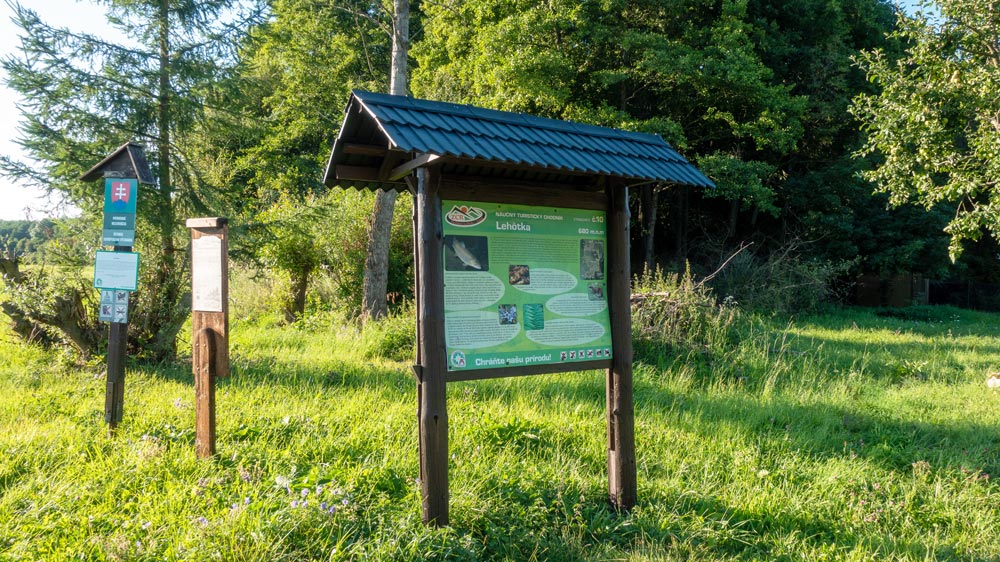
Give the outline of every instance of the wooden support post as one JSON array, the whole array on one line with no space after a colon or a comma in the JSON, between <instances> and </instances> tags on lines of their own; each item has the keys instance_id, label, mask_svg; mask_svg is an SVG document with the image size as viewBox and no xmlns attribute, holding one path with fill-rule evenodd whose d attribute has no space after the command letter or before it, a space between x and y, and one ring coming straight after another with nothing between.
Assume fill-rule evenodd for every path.
<instances>
[{"instance_id":1,"label":"wooden support post","mask_svg":"<svg viewBox=\"0 0 1000 562\"><path fill-rule=\"evenodd\" d=\"M105 421L112 434L123 419L123 412L125 376L125 365L127 342L127 323L112 322L110 326L107 356L107 373L105 411Z\"/></svg>"},{"instance_id":2,"label":"wooden support post","mask_svg":"<svg viewBox=\"0 0 1000 562\"><path fill-rule=\"evenodd\" d=\"M446 353L443 311L444 305L442 212L439 192L440 176L436 169L420 168L415 171L417 178L415 209L417 217L417 283L420 289L418 304L418 356L420 360L418 390L418 410L423 522L437 526L445 526L449 524L448 460L448 423L446 403Z\"/></svg>"},{"instance_id":3,"label":"wooden support post","mask_svg":"<svg viewBox=\"0 0 1000 562\"><path fill-rule=\"evenodd\" d=\"M209 458L216 454L215 377L229 375L228 328L228 236L227 218L199 218L187 220L187 226L192 229L192 321L193 341L192 364L195 381L196 453L199 458Z\"/></svg>"},{"instance_id":4,"label":"wooden support post","mask_svg":"<svg viewBox=\"0 0 1000 562\"><path fill-rule=\"evenodd\" d=\"M610 501L617 508L626 510L635 506L637 495L637 480L635 455L630 293L629 220L628 195L626 186L609 184L606 189L609 203L607 222L608 296L613 352L612 366L607 372L608 471Z\"/></svg>"},{"instance_id":5,"label":"wooden support post","mask_svg":"<svg viewBox=\"0 0 1000 562\"><path fill-rule=\"evenodd\" d=\"M197 458L208 458L214 456L216 452L216 414L215 391L215 374L214 361L216 357L215 342L216 337L214 331L208 328L202 328L194 333L193 353L192 355L196 401L195 410L196 435L195 444Z\"/></svg>"}]
</instances>

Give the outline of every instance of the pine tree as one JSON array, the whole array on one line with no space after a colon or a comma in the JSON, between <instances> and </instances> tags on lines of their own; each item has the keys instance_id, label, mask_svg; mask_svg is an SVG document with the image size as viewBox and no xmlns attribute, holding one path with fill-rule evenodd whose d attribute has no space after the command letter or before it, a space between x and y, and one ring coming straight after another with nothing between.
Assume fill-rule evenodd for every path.
<instances>
[{"instance_id":1,"label":"pine tree","mask_svg":"<svg viewBox=\"0 0 1000 562\"><path fill-rule=\"evenodd\" d=\"M0 172L20 182L62 192L89 217L100 218L103 188L79 181L79 176L126 140L144 144L157 184L140 191L136 245L142 254L142 279L136 307L130 315L132 341L148 356L164 360L174 356L176 335L187 312L182 300L185 272L184 261L179 255L177 241L182 234L180 216L209 213L213 192L193 166L187 149L205 111L215 101L215 85L234 69L236 47L251 22L262 17L263 8L244 9L245 3L228 0L103 0L110 29L98 33L79 33L45 24L34 11L20 4L13 5L15 22L21 30L21 52L3 60L8 85L23 96L20 146L41 166L0 158Z\"/></svg>"}]
</instances>

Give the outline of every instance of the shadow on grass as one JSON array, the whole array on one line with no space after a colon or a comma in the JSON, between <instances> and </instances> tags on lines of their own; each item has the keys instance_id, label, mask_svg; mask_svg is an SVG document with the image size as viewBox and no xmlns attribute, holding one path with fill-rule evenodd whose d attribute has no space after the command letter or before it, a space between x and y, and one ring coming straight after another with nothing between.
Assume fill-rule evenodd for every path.
<instances>
[{"instance_id":1,"label":"shadow on grass","mask_svg":"<svg viewBox=\"0 0 1000 562\"><path fill-rule=\"evenodd\" d=\"M282 361L274 357L252 358L236 355L231 358L231 376L217 378L218 387L229 385L240 387L267 386L279 385L292 388L327 387L406 390L414 387L414 379L409 370L372 363L359 363L348 361L326 361L318 365L294 361ZM190 359L168 364L158 363L143 363L129 364L129 370L151 378L193 385L193 375Z\"/></svg>"}]
</instances>

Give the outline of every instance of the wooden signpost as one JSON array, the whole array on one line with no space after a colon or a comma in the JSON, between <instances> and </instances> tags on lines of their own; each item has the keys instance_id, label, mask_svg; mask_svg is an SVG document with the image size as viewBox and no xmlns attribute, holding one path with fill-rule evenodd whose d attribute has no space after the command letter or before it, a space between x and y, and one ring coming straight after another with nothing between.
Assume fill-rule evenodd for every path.
<instances>
[{"instance_id":1,"label":"wooden signpost","mask_svg":"<svg viewBox=\"0 0 1000 562\"><path fill-rule=\"evenodd\" d=\"M129 292L137 290L139 255L131 251L135 238L135 222L139 185L154 183L143 149L138 144L126 143L80 177L84 181L105 180L104 227L102 234L102 245L113 246L113 252L99 252L95 259L94 287L102 291L99 318L110 322L107 356L107 374L105 408L105 421L112 433L122 421L124 406L125 365L127 342Z\"/></svg>"},{"instance_id":2,"label":"wooden signpost","mask_svg":"<svg viewBox=\"0 0 1000 562\"><path fill-rule=\"evenodd\" d=\"M208 458L216 454L216 430L215 377L229 376L228 317L228 227L226 218L195 218L186 220L186 226L191 229L192 299L192 365L195 382L196 453L199 458Z\"/></svg>"}]
</instances>

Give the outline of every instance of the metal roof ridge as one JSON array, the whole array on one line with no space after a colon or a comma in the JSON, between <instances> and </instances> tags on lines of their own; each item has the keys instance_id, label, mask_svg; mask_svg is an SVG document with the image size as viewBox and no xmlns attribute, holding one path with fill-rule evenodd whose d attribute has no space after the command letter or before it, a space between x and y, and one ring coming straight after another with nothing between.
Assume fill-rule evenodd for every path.
<instances>
[{"instance_id":1,"label":"metal roof ridge","mask_svg":"<svg viewBox=\"0 0 1000 562\"><path fill-rule=\"evenodd\" d=\"M624 138L645 144L658 145L663 144L670 146L660 135L653 133L644 133L574 121L554 119L523 113L492 109L463 104L403 96L357 90L352 90L351 94L356 97L369 112L378 119L376 114L363 97L370 96L377 99L370 100L376 105L380 104L398 108L448 115L540 128L587 136L597 136L605 138ZM423 107L419 104L446 106L439 108Z\"/></svg>"}]
</instances>

